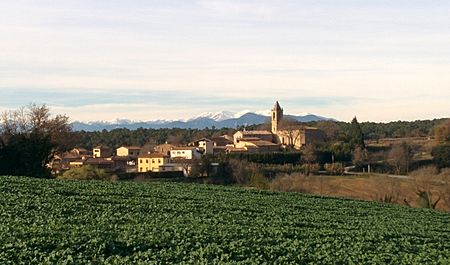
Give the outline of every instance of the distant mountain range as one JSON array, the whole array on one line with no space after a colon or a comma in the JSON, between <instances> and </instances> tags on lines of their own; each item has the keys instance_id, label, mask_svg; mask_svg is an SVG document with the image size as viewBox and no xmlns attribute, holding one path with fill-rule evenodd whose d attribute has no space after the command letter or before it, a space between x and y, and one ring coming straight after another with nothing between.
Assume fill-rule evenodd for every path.
<instances>
[{"instance_id":1,"label":"distant mountain range","mask_svg":"<svg viewBox=\"0 0 450 265\"><path fill-rule=\"evenodd\" d=\"M156 129L165 128L182 128L203 129L207 127L212 128L213 126L217 128L234 128L242 126L262 124L270 120L270 116L263 113L245 112L247 113L240 112L236 113L225 111L213 113L211 112L205 113L187 120L170 121L166 120L144 121L133 121L124 119L116 120L111 122L105 121L83 122L76 121L72 123L73 129L76 131L93 131L110 130L120 128L126 128L132 130L140 128ZM291 119L302 122L306 122L326 120L334 120L329 118L319 116L307 113L303 115L284 115Z\"/></svg>"}]
</instances>

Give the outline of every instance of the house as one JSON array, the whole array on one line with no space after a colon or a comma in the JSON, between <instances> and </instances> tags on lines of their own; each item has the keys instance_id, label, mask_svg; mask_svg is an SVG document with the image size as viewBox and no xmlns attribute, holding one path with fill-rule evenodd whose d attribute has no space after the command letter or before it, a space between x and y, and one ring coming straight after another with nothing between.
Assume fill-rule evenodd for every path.
<instances>
[{"instance_id":1,"label":"house","mask_svg":"<svg viewBox=\"0 0 450 265\"><path fill-rule=\"evenodd\" d=\"M103 158L110 157L112 156L112 152L110 148L106 146L101 145L94 148L93 149L93 157L96 158Z\"/></svg>"},{"instance_id":2,"label":"house","mask_svg":"<svg viewBox=\"0 0 450 265\"><path fill-rule=\"evenodd\" d=\"M164 144L158 145L154 147L155 152L158 153L165 154L170 156L170 150L175 147L175 146L171 144L166 143Z\"/></svg>"},{"instance_id":3,"label":"house","mask_svg":"<svg viewBox=\"0 0 450 265\"><path fill-rule=\"evenodd\" d=\"M214 144L211 140L206 138L202 138L192 143L193 146L197 147L197 150L203 154L208 154L212 155L214 151Z\"/></svg>"},{"instance_id":4,"label":"house","mask_svg":"<svg viewBox=\"0 0 450 265\"><path fill-rule=\"evenodd\" d=\"M111 158L114 163L114 166L115 170L121 172L132 173L137 171L137 158L134 156L115 156Z\"/></svg>"},{"instance_id":5,"label":"house","mask_svg":"<svg viewBox=\"0 0 450 265\"><path fill-rule=\"evenodd\" d=\"M275 152L280 150L280 145L272 142L259 139L259 138L254 137L252 138L245 138L237 139L237 143L235 145L236 148L253 148L254 151L255 147L259 152Z\"/></svg>"},{"instance_id":6,"label":"house","mask_svg":"<svg viewBox=\"0 0 450 265\"><path fill-rule=\"evenodd\" d=\"M74 148L68 152L79 158L85 157L89 157L92 156L92 152L86 149L82 148Z\"/></svg>"},{"instance_id":7,"label":"house","mask_svg":"<svg viewBox=\"0 0 450 265\"><path fill-rule=\"evenodd\" d=\"M50 163L50 168L51 166L53 172L59 172L62 170L67 170L71 168L80 166L80 161L82 161L82 158L75 153L71 151L69 152L65 152L61 155L55 155L51 162Z\"/></svg>"},{"instance_id":8,"label":"house","mask_svg":"<svg viewBox=\"0 0 450 265\"><path fill-rule=\"evenodd\" d=\"M239 139L246 138L257 138L261 140L272 142L273 142L273 135L271 132L267 131L237 131L233 136L234 140L234 144L236 144Z\"/></svg>"},{"instance_id":9,"label":"house","mask_svg":"<svg viewBox=\"0 0 450 265\"><path fill-rule=\"evenodd\" d=\"M136 157L140 155L139 154L141 150L141 148L136 146L122 146L116 149L116 155L119 156L132 156Z\"/></svg>"},{"instance_id":10,"label":"house","mask_svg":"<svg viewBox=\"0 0 450 265\"><path fill-rule=\"evenodd\" d=\"M189 159L187 160L196 159L200 159L202 155L202 153L198 151L197 147L190 146L187 146L183 147L173 147L170 151L170 158L173 159Z\"/></svg>"},{"instance_id":11,"label":"house","mask_svg":"<svg viewBox=\"0 0 450 265\"><path fill-rule=\"evenodd\" d=\"M304 126L293 130L292 129L288 130L279 130L276 137L278 143L284 146L290 146L299 149L304 146L311 144L323 142L325 140L325 136L323 132L319 129L314 127Z\"/></svg>"},{"instance_id":12,"label":"house","mask_svg":"<svg viewBox=\"0 0 450 265\"><path fill-rule=\"evenodd\" d=\"M151 154L147 154L139 155L138 160L138 172L158 172L160 171L160 167L170 163L170 158L168 155L157 153L153 153Z\"/></svg>"},{"instance_id":13,"label":"house","mask_svg":"<svg viewBox=\"0 0 450 265\"><path fill-rule=\"evenodd\" d=\"M230 137L228 136L220 136L218 137L212 137L211 140L213 143L214 147L224 147L228 145L232 145L233 144L233 140L228 138Z\"/></svg>"},{"instance_id":14,"label":"house","mask_svg":"<svg viewBox=\"0 0 450 265\"><path fill-rule=\"evenodd\" d=\"M78 158L74 160L68 162L68 167L71 168L75 168L82 167L84 164L84 159L80 158Z\"/></svg>"}]
</instances>

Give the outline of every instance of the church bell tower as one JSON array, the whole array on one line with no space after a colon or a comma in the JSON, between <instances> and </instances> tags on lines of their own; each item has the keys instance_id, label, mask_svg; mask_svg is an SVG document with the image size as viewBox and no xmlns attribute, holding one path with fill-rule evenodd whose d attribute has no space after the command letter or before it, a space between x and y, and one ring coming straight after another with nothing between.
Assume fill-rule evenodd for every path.
<instances>
[{"instance_id":1,"label":"church bell tower","mask_svg":"<svg viewBox=\"0 0 450 265\"><path fill-rule=\"evenodd\" d=\"M280 106L278 101L277 100L271 112L271 116L272 132L273 134L277 134L278 130L279 122L282 120L283 116L283 110Z\"/></svg>"}]
</instances>

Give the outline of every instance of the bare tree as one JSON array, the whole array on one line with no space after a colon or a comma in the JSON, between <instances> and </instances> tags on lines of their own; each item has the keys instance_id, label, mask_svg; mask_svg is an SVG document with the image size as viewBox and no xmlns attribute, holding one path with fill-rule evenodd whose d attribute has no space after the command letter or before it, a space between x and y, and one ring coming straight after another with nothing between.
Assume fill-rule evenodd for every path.
<instances>
[{"instance_id":1,"label":"bare tree","mask_svg":"<svg viewBox=\"0 0 450 265\"><path fill-rule=\"evenodd\" d=\"M72 148L76 140L73 135L71 126L69 122L69 117L65 115L58 115L52 116L49 107L45 105L30 104L29 106L20 108L16 110L3 112L0 116L0 134L6 142L10 136L19 134L26 135L33 133L49 136L51 139L53 144L60 149L67 149Z\"/></svg>"},{"instance_id":2,"label":"bare tree","mask_svg":"<svg viewBox=\"0 0 450 265\"><path fill-rule=\"evenodd\" d=\"M286 118L284 118L280 121L279 126L279 130L282 130L284 134L288 141L289 142L285 143L289 148L293 148L295 147L297 142L300 141L301 134L299 129L300 129L301 124L297 121L292 119Z\"/></svg>"},{"instance_id":3,"label":"bare tree","mask_svg":"<svg viewBox=\"0 0 450 265\"><path fill-rule=\"evenodd\" d=\"M435 140L438 144L447 143L445 142L450 142L450 119L446 119L440 124L436 126L433 130L434 130L434 134Z\"/></svg>"},{"instance_id":4,"label":"bare tree","mask_svg":"<svg viewBox=\"0 0 450 265\"><path fill-rule=\"evenodd\" d=\"M307 145L303 148L302 149L302 160L308 164L313 163L315 162L317 158L316 149L314 145Z\"/></svg>"},{"instance_id":5,"label":"bare tree","mask_svg":"<svg viewBox=\"0 0 450 265\"><path fill-rule=\"evenodd\" d=\"M68 117L64 115L60 115L52 116L49 108L45 105L30 104L28 107L23 107L13 111L5 111L0 116L0 171L6 174L37 176L45 176L49 174L46 166L53 157L56 152L68 150L74 146L76 139L72 133Z\"/></svg>"},{"instance_id":6,"label":"bare tree","mask_svg":"<svg viewBox=\"0 0 450 265\"><path fill-rule=\"evenodd\" d=\"M245 184L249 182L249 178L251 173L251 168L248 162L243 160L230 159L229 161L229 165L231 169L231 176L234 182L238 184Z\"/></svg>"},{"instance_id":7,"label":"bare tree","mask_svg":"<svg viewBox=\"0 0 450 265\"><path fill-rule=\"evenodd\" d=\"M411 173L411 175L414 179L414 181L416 188L416 193L418 196L418 203L421 207L435 209L437 204L442 199L439 195L437 199L434 199L436 194L434 190L436 184L438 172L437 168L432 166L428 166L417 170Z\"/></svg>"},{"instance_id":8,"label":"bare tree","mask_svg":"<svg viewBox=\"0 0 450 265\"><path fill-rule=\"evenodd\" d=\"M391 149L388 154L389 163L395 168L397 174L406 173L410 172L409 171L409 167L412 161L413 155L411 146L409 145L405 142L404 142L400 144L395 144Z\"/></svg>"},{"instance_id":9,"label":"bare tree","mask_svg":"<svg viewBox=\"0 0 450 265\"><path fill-rule=\"evenodd\" d=\"M357 146L353 152L353 164L358 166L362 166L367 164L369 160L369 154L367 150L367 149Z\"/></svg>"},{"instance_id":10,"label":"bare tree","mask_svg":"<svg viewBox=\"0 0 450 265\"><path fill-rule=\"evenodd\" d=\"M307 145L303 148L302 149L302 160L306 163L305 168L305 174L308 176L312 173L319 170L318 165L312 163L316 162L317 158L316 149L314 145Z\"/></svg>"}]
</instances>

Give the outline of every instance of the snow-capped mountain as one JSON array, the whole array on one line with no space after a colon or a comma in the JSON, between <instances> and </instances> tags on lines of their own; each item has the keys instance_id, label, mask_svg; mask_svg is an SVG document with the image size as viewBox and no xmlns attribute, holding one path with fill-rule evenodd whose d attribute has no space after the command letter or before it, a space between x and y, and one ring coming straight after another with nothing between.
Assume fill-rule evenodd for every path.
<instances>
[{"instance_id":1,"label":"snow-capped mountain","mask_svg":"<svg viewBox=\"0 0 450 265\"><path fill-rule=\"evenodd\" d=\"M189 119L176 121L168 120L138 121L134 121L126 119L116 119L112 121L104 121L82 122L76 121L72 123L72 126L75 131L93 131L110 130L120 128L126 128L132 130L140 128L156 129L163 128L182 128L203 129L207 127L212 128L213 126L217 128L235 128L239 126L255 125L264 123L270 121L270 112L266 111L251 112L246 110L245 111L235 112L226 111L216 112L206 112ZM323 117L308 113L304 113L304 115L292 115L286 114L285 117L302 122L307 122L325 120L334 120L329 118Z\"/></svg>"},{"instance_id":2,"label":"snow-capped mountain","mask_svg":"<svg viewBox=\"0 0 450 265\"><path fill-rule=\"evenodd\" d=\"M208 118L218 122L221 121L237 117L235 112L225 111L221 111L219 112L205 112L195 117L191 118L186 121L189 121L194 120L202 118Z\"/></svg>"}]
</instances>

